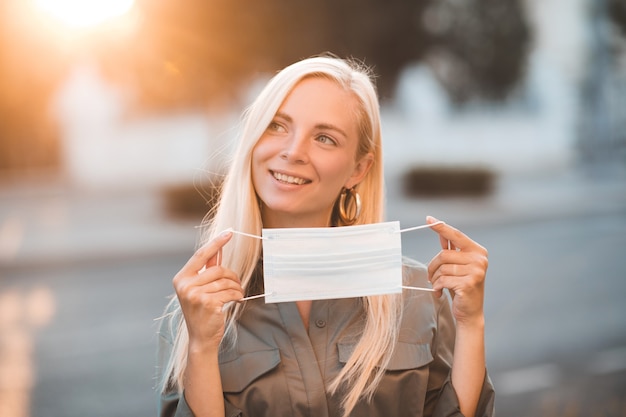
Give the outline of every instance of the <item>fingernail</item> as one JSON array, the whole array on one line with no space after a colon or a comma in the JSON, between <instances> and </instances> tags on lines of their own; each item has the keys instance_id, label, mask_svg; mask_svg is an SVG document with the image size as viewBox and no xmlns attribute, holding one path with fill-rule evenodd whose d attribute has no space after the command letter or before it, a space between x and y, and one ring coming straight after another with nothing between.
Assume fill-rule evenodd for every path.
<instances>
[{"instance_id":1,"label":"fingernail","mask_svg":"<svg viewBox=\"0 0 626 417\"><path fill-rule=\"evenodd\" d=\"M427 224L431 225L444 224L445 224L445 222L436 218L432 216L428 215L426 218Z\"/></svg>"},{"instance_id":2,"label":"fingernail","mask_svg":"<svg viewBox=\"0 0 626 417\"><path fill-rule=\"evenodd\" d=\"M231 227L224 230L220 233L218 237L220 238L224 238L231 235L233 231L232 227Z\"/></svg>"}]
</instances>

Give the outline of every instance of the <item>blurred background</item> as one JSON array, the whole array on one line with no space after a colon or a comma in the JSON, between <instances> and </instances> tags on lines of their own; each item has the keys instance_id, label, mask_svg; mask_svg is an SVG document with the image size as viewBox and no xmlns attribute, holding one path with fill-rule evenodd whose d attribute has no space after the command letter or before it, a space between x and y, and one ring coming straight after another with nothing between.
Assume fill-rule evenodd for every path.
<instances>
[{"instance_id":1,"label":"blurred background","mask_svg":"<svg viewBox=\"0 0 626 417\"><path fill-rule=\"evenodd\" d=\"M271 74L298 59L327 51L363 60L376 71L382 107L389 219L408 227L424 223L426 214L436 216L462 229L491 251L486 298L488 367L498 393L497 408L500 416L626 416L626 261L622 252L626 244L626 3L622 0L509 0L335 1L115 0L92 2L65 0L1 0L0 5L0 415L7 417L155 416L156 320L172 292L171 278L191 254L197 242L197 227L210 204L236 137L240 113ZM438 238L426 230L403 236L403 253L426 263L438 251Z\"/></svg>"}]
</instances>

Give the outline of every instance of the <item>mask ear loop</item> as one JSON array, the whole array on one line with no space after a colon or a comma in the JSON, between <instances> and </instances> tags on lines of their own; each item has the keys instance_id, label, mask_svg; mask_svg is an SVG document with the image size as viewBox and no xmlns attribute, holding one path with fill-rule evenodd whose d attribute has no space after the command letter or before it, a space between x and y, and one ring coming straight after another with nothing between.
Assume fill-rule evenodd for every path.
<instances>
[{"instance_id":1,"label":"mask ear loop","mask_svg":"<svg viewBox=\"0 0 626 417\"><path fill-rule=\"evenodd\" d=\"M427 224L419 226L404 229L397 231L400 233L428 228L437 225L446 223L442 221L438 221L436 222L431 224ZM402 285L401 286L402 289L422 291L431 292L435 292L435 290L431 288L406 286ZM452 248L451 247L451 244L449 240L448 241L448 249Z\"/></svg>"},{"instance_id":2,"label":"mask ear loop","mask_svg":"<svg viewBox=\"0 0 626 417\"><path fill-rule=\"evenodd\" d=\"M418 230L428 228L441 224L445 224L445 222L440 220L441 221L434 222L436 223L422 225L409 228L402 229L398 231L398 233L402 233L410 231Z\"/></svg>"},{"instance_id":3,"label":"mask ear loop","mask_svg":"<svg viewBox=\"0 0 626 417\"><path fill-rule=\"evenodd\" d=\"M236 301L238 302L242 302L259 298L263 298L272 294L273 293L262 293L264 294L260 294L253 296L245 297L239 300Z\"/></svg>"},{"instance_id":4,"label":"mask ear loop","mask_svg":"<svg viewBox=\"0 0 626 417\"><path fill-rule=\"evenodd\" d=\"M263 237L256 235L243 232L237 231L231 228L228 228L221 233L223 233L228 231L240 235L257 239L262 240L267 239ZM237 302L242 302L259 298L262 298L272 294L273 293L265 293L256 295L253 296L245 297L241 299L237 300ZM218 265L221 265L221 248L218 254Z\"/></svg>"}]
</instances>

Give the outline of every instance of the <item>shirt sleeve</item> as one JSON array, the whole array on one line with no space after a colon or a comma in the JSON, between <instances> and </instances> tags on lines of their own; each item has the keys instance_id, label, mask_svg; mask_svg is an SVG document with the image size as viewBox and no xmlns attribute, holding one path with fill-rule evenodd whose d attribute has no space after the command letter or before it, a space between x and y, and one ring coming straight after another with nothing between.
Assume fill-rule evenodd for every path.
<instances>
[{"instance_id":1,"label":"shirt sleeve","mask_svg":"<svg viewBox=\"0 0 626 417\"><path fill-rule=\"evenodd\" d=\"M454 348L455 330L454 319L452 315L449 296L446 294L442 297L437 318L437 332L433 344L433 361L430 367L430 372L424 416L436 417L463 417L457 396L451 381L451 372ZM475 416L480 417L491 417L495 415L495 391L486 370Z\"/></svg>"},{"instance_id":2,"label":"shirt sleeve","mask_svg":"<svg viewBox=\"0 0 626 417\"><path fill-rule=\"evenodd\" d=\"M176 392L171 393L164 393L160 395L159 412L159 417L194 417L193 413L186 402L184 395L181 395ZM242 412L227 401L224 401L225 411L225 417L242 417Z\"/></svg>"},{"instance_id":3,"label":"shirt sleeve","mask_svg":"<svg viewBox=\"0 0 626 417\"><path fill-rule=\"evenodd\" d=\"M459 402L451 382L450 375L445 381L443 386L440 391L438 400L432 417L462 417L463 415L460 410ZM486 372L475 416L478 417L491 417L495 415L495 394L493 386Z\"/></svg>"},{"instance_id":4,"label":"shirt sleeve","mask_svg":"<svg viewBox=\"0 0 626 417\"><path fill-rule=\"evenodd\" d=\"M175 387L170 387L162 392L158 391L157 414L160 417L195 417L185 399L184 393L179 392ZM175 335L168 318L161 319L158 335L157 362L157 384L160 384L164 377L163 373L173 349L173 342ZM242 412L224 399L225 417L242 417ZM170 309L166 314L172 314Z\"/></svg>"},{"instance_id":5,"label":"shirt sleeve","mask_svg":"<svg viewBox=\"0 0 626 417\"><path fill-rule=\"evenodd\" d=\"M192 412L185 401L184 396L175 391L174 392L162 393L160 395L160 400L158 406L158 417L192 417L194 416Z\"/></svg>"}]
</instances>

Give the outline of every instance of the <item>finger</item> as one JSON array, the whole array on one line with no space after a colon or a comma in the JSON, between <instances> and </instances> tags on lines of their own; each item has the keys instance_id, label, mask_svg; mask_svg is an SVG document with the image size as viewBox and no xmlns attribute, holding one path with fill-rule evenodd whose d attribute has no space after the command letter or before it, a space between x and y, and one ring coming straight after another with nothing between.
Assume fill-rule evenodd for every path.
<instances>
[{"instance_id":1,"label":"finger","mask_svg":"<svg viewBox=\"0 0 626 417\"><path fill-rule=\"evenodd\" d=\"M439 234L439 239L441 248L451 250L456 249L450 240ZM427 224L432 224L431 229L435 230L436 225L437 226L444 225L445 223L431 216L427 216ZM436 223L440 223L441 224L436 224Z\"/></svg>"},{"instance_id":2,"label":"finger","mask_svg":"<svg viewBox=\"0 0 626 417\"><path fill-rule=\"evenodd\" d=\"M215 265L217 260L216 256L221 248L231 239L233 235L231 231L226 231L221 233L215 238L208 242L197 250L183 267L181 270L182 273L196 273L204 267L208 266Z\"/></svg>"},{"instance_id":3,"label":"finger","mask_svg":"<svg viewBox=\"0 0 626 417\"><path fill-rule=\"evenodd\" d=\"M217 255L215 261L215 265L217 266L221 266L222 260L222 248L220 248L217 253ZM207 267L209 266L211 265L207 265Z\"/></svg>"},{"instance_id":4,"label":"finger","mask_svg":"<svg viewBox=\"0 0 626 417\"><path fill-rule=\"evenodd\" d=\"M444 294L444 292L443 290L447 288L445 285L440 285L440 284L435 287L434 283L433 286L433 293L437 298L441 298ZM453 290L449 290L450 294L453 296L454 293Z\"/></svg>"},{"instance_id":5,"label":"finger","mask_svg":"<svg viewBox=\"0 0 626 417\"><path fill-rule=\"evenodd\" d=\"M454 250L458 249L463 250L484 249L480 245L471 239L466 235L457 229L431 216L426 217L427 224L432 224L431 229L440 235L440 241L442 249L449 249ZM448 241L450 242L448 247Z\"/></svg>"},{"instance_id":6,"label":"finger","mask_svg":"<svg viewBox=\"0 0 626 417\"><path fill-rule=\"evenodd\" d=\"M239 283L230 279L226 278L212 281L200 287L203 292L207 294L217 294L221 292L228 291L237 291L242 298L243 296L243 289Z\"/></svg>"},{"instance_id":7,"label":"finger","mask_svg":"<svg viewBox=\"0 0 626 417\"><path fill-rule=\"evenodd\" d=\"M235 272L229 269L219 266L215 266L207 269L198 274L193 279L193 283L200 286L215 281L222 279L227 279L232 281L240 285L240 281L239 278Z\"/></svg>"},{"instance_id":8,"label":"finger","mask_svg":"<svg viewBox=\"0 0 626 417\"><path fill-rule=\"evenodd\" d=\"M436 268L429 270L429 280L434 284L435 282L443 277L454 278L461 278L465 280L465 282L471 285L482 284L484 281L486 276L487 264L486 260L481 259L477 256L472 256L472 261L467 263L445 263L440 265Z\"/></svg>"},{"instance_id":9,"label":"finger","mask_svg":"<svg viewBox=\"0 0 626 417\"><path fill-rule=\"evenodd\" d=\"M219 300L221 305L221 309L223 309L226 304L233 302L239 302L243 297L244 299L244 293L241 291L233 290L229 290L227 291L223 291L219 293Z\"/></svg>"},{"instance_id":10,"label":"finger","mask_svg":"<svg viewBox=\"0 0 626 417\"><path fill-rule=\"evenodd\" d=\"M436 292L446 288L452 293L450 294L469 296L474 297L474 295L479 295L482 300L482 296L484 289L484 282L472 276L442 276L433 284L433 288Z\"/></svg>"},{"instance_id":11,"label":"finger","mask_svg":"<svg viewBox=\"0 0 626 417\"><path fill-rule=\"evenodd\" d=\"M438 274L433 283L433 289L437 291L442 290L446 288L451 291L458 291L467 281L468 277L464 276L458 276Z\"/></svg>"},{"instance_id":12,"label":"finger","mask_svg":"<svg viewBox=\"0 0 626 417\"><path fill-rule=\"evenodd\" d=\"M448 279L462 279L465 284L474 286L475 285L483 285L486 277L485 270L482 266L472 263L473 264L461 265L452 265L446 264L432 273L429 277L429 280L433 286L444 277Z\"/></svg>"},{"instance_id":13,"label":"finger","mask_svg":"<svg viewBox=\"0 0 626 417\"><path fill-rule=\"evenodd\" d=\"M472 269L470 265L444 264L431 275L430 281L433 285L439 280L443 277L458 278L467 278L472 274Z\"/></svg>"},{"instance_id":14,"label":"finger","mask_svg":"<svg viewBox=\"0 0 626 417\"><path fill-rule=\"evenodd\" d=\"M187 300L188 304L197 308L206 309L214 309L221 310L223 305L230 302L237 301L243 297L243 292L241 289L225 287L219 291L213 292L207 292L199 288L184 297L183 300Z\"/></svg>"},{"instance_id":15,"label":"finger","mask_svg":"<svg viewBox=\"0 0 626 417\"><path fill-rule=\"evenodd\" d=\"M212 304L218 303L226 297L231 297L227 294L235 294L237 300L243 297L243 289L239 283L227 278L221 278L223 279L213 280L202 285L188 285L182 284L176 287L176 293L183 304L208 306Z\"/></svg>"},{"instance_id":16,"label":"finger","mask_svg":"<svg viewBox=\"0 0 626 417\"><path fill-rule=\"evenodd\" d=\"M454 250L441 250L436 256L432 258L428 265L428 271L429 277L432 277L434 273L444 265L449 264L468 265L476 261L476 257L474 253L470 252L458 252Z\"/></svg>"},{"instance_id":17,"label":"finger","mask_svg":"<svg viewBox=\"0 0 626 417\"><path fill-rule=\"evenodd\" d=\"M431 216L427 216L426 221L427 225L431 225L431 229L438 223L439 223L443 224L444 222L437 219ZM441 248L444 249L450 249L451 247L451 242L440 235L439 237L440 241Z\"/></svg>"}]
</instances>

